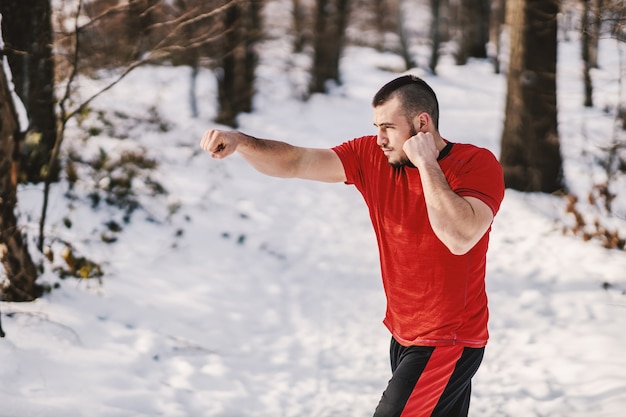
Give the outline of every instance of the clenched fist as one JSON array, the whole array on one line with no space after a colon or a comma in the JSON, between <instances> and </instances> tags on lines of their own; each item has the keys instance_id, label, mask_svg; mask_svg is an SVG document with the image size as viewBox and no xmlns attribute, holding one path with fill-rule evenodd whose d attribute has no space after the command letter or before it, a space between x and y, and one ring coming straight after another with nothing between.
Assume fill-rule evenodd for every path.
<instances>
[{"instance_id":1,"label":"clenched fist","mask_svg":"<svg viewBox=\"0 0 626 417\"><path fill-rule=\"evenodd\" d=\"M244 135L240 132L234 131L226 131L211 129L204 133L200 145L203 150L211 153L211 157L219 159L225 158L235 152L239 143Z\"/></svg>"},{"instance_id":2,"label":"clenched fist","mask_svg":"<svg viewBox=\"0 0 626 417\"><path fill-rule=\"evenodd\" d=\"M423 163L436 161L439 154L434 137L430 132L419 132L407 140L403 145L403 150L409 159L414 165L419 167Z\"/></svg>"}]
</instances>

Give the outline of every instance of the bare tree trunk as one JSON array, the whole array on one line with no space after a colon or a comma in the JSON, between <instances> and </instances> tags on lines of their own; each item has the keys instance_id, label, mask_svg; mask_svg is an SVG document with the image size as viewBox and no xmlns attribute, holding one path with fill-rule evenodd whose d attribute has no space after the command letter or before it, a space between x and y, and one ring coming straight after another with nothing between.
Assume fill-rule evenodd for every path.
<instances>
[{"instance_id":1,"label":"bare tree trunk","mask_svg":"<svg viewBox=\"0 0 626 417\"><path fill-rule=\"evenodd\" d=\"M598 68L598 52L600 35L602 20L603 0L592 0L591 13L592 11L592 18L590 30L591 35L591 39L589 51L589 61L592 68Z\"/></svg>"},{"instance_id":2,"label":"bare tree trunk","mask_svg":"<svg viewBox=\"0 0 626 417\"><path fill-rule=\"evenodd\" d=\"M30 301L40 296L42 292L42 287L35 283L37 276L37 271L28 251L27 245L17 224L17 220L14 212L17 201L17 183L19 139L20 136L15 108L4 71L4 67L0 64L0 103L4 103L0 108L0 258L9 282L5 287L0 290L3 299L9 301Z\"/></svg>"},{"instance_id":3,"label":"bare tree trunk","mask_svg":"<svg viewBox=\"0 0 626 417\"><path fill-rule=\"evenodd\" d=\"M602 0L602 18L600 24L605 25L608 33L619 42L626 43L626 10L623 0ZM626 102L624 102L624 95L623 91L624 85L624 77L620 77L620 87L621 97L619 105L621 115L618 114L622 122L622 127L625 132L626 130ZM622 53L618 52L620 67L622 74L625 69L624 57Z\"/></svg>"},{"instance_id":4,"label":"bare tree trunk","mask_svg":"<svg viewBox=\"0 0 626 417\"><path fill-rule=\"evenodd\" d=\"M433 74L436 74L436 69L439 59L440 53L439 51L441 42L440 19L440 0L432 0L430 1L432 17L431 24L431 52L429 64L429 68Z\"/></svg>"},{"instance_id":5,"label":"bare tree trunk","mask_svg":"<svg viewBox=\"0 0 626 417\"><path fill-rule=\"evenodd\" d=\"M149 40L150 30L150 26L155 23L153 18L154 10L159 0L128 0L126 35L128 39L129 47L133 48L132 59L139 59L146 52L150 50Z\"/></svg>"},{"instance_id":6,"label":"bare tree trunk","mask_svg":"<svg viewBox=\"0 0 626 417\"><path fill-rule=\"evenodd\" d=\"M581 19L581 48L583 64L584 99L584 107L593 107L593 87L590 73L592 65L590 60L592 37L592 24L590 23L591 13L591 0L582 0L583 8Z\"/></svg>"},{"instance_id":7,"label":"bare tree trunk","mask_svg":"<svg viewBox=\"0 0 626 417\"><path fill-rule=\"evenodd\" d=\"M292 11L294 32L294 36L293 49L295 53L299 53L303 52L304 48L307 43L307 35L306 30L307 24L307 14L306 9L301 0L292 0Z\"/></svg>"},{"instance_id":8,"label":"bare tree trunk","mask_svg":"<svg viewBox=\"0 0 626 417\"><path fill-rule=\"evenodd\" d=\"M489 18L490 4L488 0L461 0L461 4L459 20L460 31L459 42L459 48L456 55L456 62L460 65L464 65L470 57L481 58L487 58L486 46L489 39Z\"/></svg>"},{"instance_id":9,"label":"bare tree trunk","mask_svg":"<svg viewBox=\"0 0 626 417\"><path fill-rule=\"evenodd\" d=\"M198 118L199 114L198 106L197 93L197 80L199 72L199 64L196 60L191 66L190 82L189 89L189 101L192 118Z\"/></svg>"},{"instance_id":10,"label":"bare tree trunk","mask_svg":"<svg viewBox=\"0 0 626 417\"><path fill-rule=\"evenodd\" d=\"M6 335L3 329L2 328L1 316L2 314L0 310L0 338L2 338L6 336Z\"/></svg>"},{"instance_id":11,"label":"bare tree trunk","mask_svg":"<svg viewBox=\"0 0 626 417\"><path fill-rule=\"evenodd\" d=\"M254 94L254 75L258 56L254 50L254 43L258 41L261 35L260 26L260 12L262 3L257 1L249 2L232 2L225 13L225 31L222 41L222 54L221 65L217 72L219 110L216 122L237 128L237 115L242 112L248 112L252 110L252 102Z\"/></svg>"},{"instance_id":12,"label":"bare tree trunk","mask_svg":"<svg viewBox=\"0 0 626 417\"><path fill-rule=\"evenodd\" d=\"M326 84L328 81L341 82L339 66L341 53L343 49L345 34L348 18L348 12L349 0L317 0L314 36L314 55L312 73L312 78L309 90L310 93L326 93Z\"/></svg>"},{"instance_id":13,"label":"bare tree trunk","mask_svg":"<svg viewBox=\"0 0 626 417\"><path fill-rule=\"evenodd\" d=\"M222 41L222 54L224 55L221 61L221 66L217 71L218 93L219 110L216 122L233 127L237 127L236 115L237 117L236 103L237 91L236 91L237 57L236 55L240 53L238 49L239 37L239 31L237 27L240 23L241 16L239 8L235 5L231 5L226 12L225 21L225 31Z\"/></svg>"},{"instance_id":14,"label":"bare tree trunk","mask_svg":"<svg viewBox=\"0 0 626 417\"><path fill-rule=\"evenodd\" d=\"M188 95L190 111L193 118L197 118L199 114L197 98L197 78L199 73L201 49L198 45L183 48L178 52L173 54L175 61L187 66L191 68L189 83ZM204 29L201 21L184 26L181 32L182 37L188 39L193 39L195 34ZM177 0L175 4L184 13L190 10L196 10L198 15L204 10L197 5L195 1L181 0Z\"/></svg>"},{"instance_id":15,"label":"bare tree trunk","mask_svg":"<svg viewBox=\"0 0 626 417\"><path fill-rule=\"evenodd\" d=\"M439 22L439 31L441 38L442 43L447 42L452 38L451 32L453 31L452 26L453 18L452 16L453 12L453 8L450 4L450 0L439 0L439 15L440 13Z\"/></svg>"},{"instance_id":16,"label":"bare tree trunk","mask_svg":"<svg viewBox=\"0 0 626 417\"><path fill-rule=\"evenodd\" d=\"M401 55L404 61L405 65L405 69L407 70L416 66L415 60L413 58L410 52L410 41L409 36L407 32L405 21L406 15L406 8L404 0L399 0L397 10L397 32L399 37L400 43L400 47Z\"/></svg>"},{"instance_id":17,"label":"bare tree trunk","mask_svg":"<svg viewBox=\"0 0 626 417\"><path fill-rule=\"evenodd\" d=\"M510 55L505 116L500 162L502 163L507 187L523 191L553 192L562 188L562 162L557 125L556 70L557 48L557 14L559 10L559 0L508 0L507 5L507 20L510 30Z\"/></svg>"},{"instance_id":18,"label":"bare tree trunk","mask_svg":"<svg viewBox=\"0 0 626 417\"><path fill-rule=\"evenodd\" d=\"M493 0L491 5L490 26L490 42L493 46L492 59L494 66L494 72L499 75L501 71L500 63L501 43L502 27L504 23L505 13L505 0Z\"/></svg>"},{"instance_id":19,"label":"bare tree trunk","mask_svg":"<svg viewBox=\"0 0 626 417\"><path fill-rule=\"evenodd\" d=\"M391 1L385 0L373 0L371 6L373 11L374 17L372 24L376 26L376 32L378 36L374 45L375 48L380 51L384 51L388 48L386 38L387 32L392 28L397 28L399 24L395 22L401 14L396 10L400 8L402 0ZM393 24L390 29L389 20L393 20ZM396 9L395 16L392 14L394 9Z\"/></svg>"},{"instance_id":20,"label":"bare tree trunk","mask_svg":"<svg viewBox=\"0 0 626 417\"><path fill-rule=\"evenodd\" d=\"M241 88L244 93L243 99L239 108L239 112L251 112L253 109L253 100L255 93L255 73L258 62L258 55L256 51L256 44L262 39L262 22L261 13L264 2L261 0L247 1L246 18L244 29L243 42L245 47L244 64L244 73Z\"/></svg>"},{"instance_id":21,"label":"bare tree trunk","mask_svg":"<svg viewBox=\"0 0 626 417\"><path fill-rule=\"evenodd\" d=\"M51 9L49 0L1 0L0 11L3 17L3 32L16 91L21 98L28 112L31 124L26 135L31 139L26 142L21 154L20 169L20 181L41 182L49 169L52 171L52 177L56 180L59 168L58 163L48 167L50 155L56 139L56 123L54 89L54 65L52 53L52 40Z\"/></svg>"}]
</instances>

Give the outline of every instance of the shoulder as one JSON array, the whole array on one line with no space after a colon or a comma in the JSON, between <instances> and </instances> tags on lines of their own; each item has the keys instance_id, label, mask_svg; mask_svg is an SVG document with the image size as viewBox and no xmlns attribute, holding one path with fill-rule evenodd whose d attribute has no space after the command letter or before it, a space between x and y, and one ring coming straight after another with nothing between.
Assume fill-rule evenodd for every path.
<instances>
[{"instance_id":1,"label":"shoulder","mask_svg":"<svg viewBox=\"0 0 626 417\"><path fill-rule=\"evenodd\" d=\"M355 138L347 141L333 148L333 149L337 151L347 150L358 151L371 148L373 147L377 147L376 140L376 136L370 135Z\"/></svg>"},{"instance_id":2,"label":"shoulder","mask_svg":"<svg viewBox=\"0 0 626 417\"><path fill-rule=\"evenodd\" d=\"M494 156L492 152L489 149L477 146L477 145L466 143L459 143L455 142L453 148L453 152L458 154L473 155L482 155L483 157L490 156L488 155Z\"/></svg>"},{"instance_id":3,"label":"shoulder","mask_svg":"<svg viewBox=\"0 0 626 417\"><path fill-rule=\"evenodd\" d=\"M495 155L488 149L476 146L476 145L464 143L454 143L451 151L448 155L449 162L464 165L468 164L473 165L477 164L484 165L491 165L499 167L500 165Z\"/></svg>"},{"instance_id":4,"label":"shoulder","mask_svg":"<svg viewBox=\"0 0 626 417\"><path fill-rule=\"evenodd\" d=\"M347 159L355 159L357 160L368 159L375 154L374 149L378 148L376 136L362 136L345 142L331 149L341 158L345 165Z\"/></svg>"},{"instance_id":5,"label":"shoulder","mask_svg":"<svg viewBox=\"0 0 626 417\"><path fill-rule=\"evenodd\" d=\"M363 136L345 142L331 149L337 154L342 163L347 179L347 184L354 184L360 187L364 182L367 177L378 171L383 162L379 159L384 157L383 152L376 152L378 147L377 143L376 136Z\"/></svg>"}]
</instances>

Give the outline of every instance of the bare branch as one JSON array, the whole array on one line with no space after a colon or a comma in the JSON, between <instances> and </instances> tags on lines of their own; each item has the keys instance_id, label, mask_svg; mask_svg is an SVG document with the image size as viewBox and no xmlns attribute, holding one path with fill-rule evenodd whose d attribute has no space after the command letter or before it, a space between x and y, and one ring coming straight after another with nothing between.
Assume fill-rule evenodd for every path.
<instances>
[{"instance_id":1,"label":"bare branch","mask_svg":"<svg viewBox=\"0 0 626 417\"><path fill-rule=\"evenodd\" d=\"M128 10L128 4L119 4L109 8L95 17L90 17L90 20L82 26L75 26L75 32L81 31L95 24L100 21L113 15L118 13L122 13Z\"/></svg>"},{"instance_id":2,"label":"bare branch","mask_svg":"<svg viewBox=\"0 0 626 417\"><path fill-rule=\"evenodd\" d=\"M216 16L231 7L233 2L230 2L209 12L203 13L192 18L186 18L193 12L188 12L182 15L173 21L154 25L155 28L161 25L176 25L174 29L156 46L157 49L162 48L169 41L189 26L208 18Z\"/></svg>"}]
</instances>

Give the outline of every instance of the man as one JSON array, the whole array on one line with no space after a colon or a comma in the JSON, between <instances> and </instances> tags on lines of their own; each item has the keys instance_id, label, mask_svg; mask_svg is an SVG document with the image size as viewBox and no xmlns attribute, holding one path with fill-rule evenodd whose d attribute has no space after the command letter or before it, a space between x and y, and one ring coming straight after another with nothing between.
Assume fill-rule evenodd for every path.
<instances>
[{"instance_id":1,"label":"man","mask_svg":"<svg viewBox=\"0 0 626 417\"><path fill-rule=\"evenodd\" d=\"M485 287L485 268L489 231L504 195L504 185L501 167L490 151L469 144L453 143L443 138L438 131L439 108L435 93L421 78L403 75L380 88L373 100L374 119L378 135L357 138L330 149L303 148L278 141L257 139L238 132L209 130L202 139L201 146L215 158L223 158L236 151L256 169L267 175L352 184L361 192L369 209L379 248L382 277L387 301L385 324L392 334L390 353L392 376L375 412L374 417L467 416L471 389L471 379L480 365L488 337L487 324L488 314Z\"/></svg>"}]
</instances>

